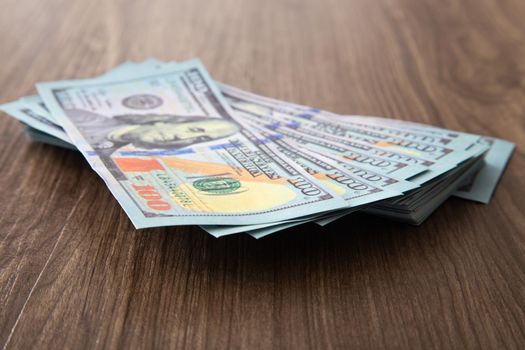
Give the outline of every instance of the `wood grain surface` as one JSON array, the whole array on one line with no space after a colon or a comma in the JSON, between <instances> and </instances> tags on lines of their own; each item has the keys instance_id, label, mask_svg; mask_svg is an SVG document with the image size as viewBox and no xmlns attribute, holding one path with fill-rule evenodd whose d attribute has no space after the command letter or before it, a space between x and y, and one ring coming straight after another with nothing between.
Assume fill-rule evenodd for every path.
<instances>
[{"instance_id":1,"label":"wood grain surface","mask_svg":"<svg viewBox=\"0 0 525 350\"><path fill-rule=\"evenodd\" d=\"M135 230L100 178L77 153L31 142L24 135L20 123L0 115L0 342L4 349L179 348L233 349L238 348L416 348L494 349L525 348L525 2L521 0L376 0L299 0L131 1L1 0L0 23L0 103L34 93L34 82L95 76L125 60L201 58L215 79L265 95L314 106L339 113L381 115L510 139L518 148L489 206L451 198L419 228L355 214L323 229L313 225L304 225L258 241L242 235L215 239L196 227Z\"/></svg>"}]
</instances>

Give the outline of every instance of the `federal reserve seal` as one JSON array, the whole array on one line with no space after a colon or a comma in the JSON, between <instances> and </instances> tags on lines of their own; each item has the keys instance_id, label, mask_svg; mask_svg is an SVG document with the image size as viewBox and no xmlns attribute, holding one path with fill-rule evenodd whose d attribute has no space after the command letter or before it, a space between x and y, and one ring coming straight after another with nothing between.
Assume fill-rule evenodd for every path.
<instances>
[{"instance_id":1,"label":"federal reserve seal","mask_svg":"<svg viewBox=\"0 0 525 350\"><path fill-rule=\"evenodd\" d=\"M163 104L163 100L159 97L155 95L149 94L139 94L137 95L133 95L125 98L121 103L126 107L132 109L143 110L157 108Z\"/></svg>"},{"instance_id":2,"label":"federal reserve seal","mask_svg":"<svg viewBox=\"0 0 525 350\"><path fill-rule=\"evenodd\" d=\"M226 194L234 192L241 187L240 181L231 178L227 178L211 177L213 178L200 179L192 183L192 184L197 190L211 194Z\"/></svg>"}]
</instances>

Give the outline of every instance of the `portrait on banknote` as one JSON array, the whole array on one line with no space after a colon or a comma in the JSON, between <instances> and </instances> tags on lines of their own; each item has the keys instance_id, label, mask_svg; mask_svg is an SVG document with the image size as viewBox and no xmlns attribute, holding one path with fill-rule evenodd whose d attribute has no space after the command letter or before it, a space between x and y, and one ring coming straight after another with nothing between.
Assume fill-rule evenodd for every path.
<instances>
[{"instance_id":1,"label":"portrait on banknote","mask_svg":"<svg viewBox=\"0 0 525 350\"><path fill-rule=\"evenodd\" d=\"M115 150L123 146L131 145L136 148L164 150L172 150L186 147L231 136L238 132L239 128L237 124L229 120L199 116L181 116L170 114L129 114L119 115L109 118L100 116L84 111L76 111L69 114L72 120L75 120L79 130L92 147L97 150L108 149Z\"/></svg>"}]
</instances>

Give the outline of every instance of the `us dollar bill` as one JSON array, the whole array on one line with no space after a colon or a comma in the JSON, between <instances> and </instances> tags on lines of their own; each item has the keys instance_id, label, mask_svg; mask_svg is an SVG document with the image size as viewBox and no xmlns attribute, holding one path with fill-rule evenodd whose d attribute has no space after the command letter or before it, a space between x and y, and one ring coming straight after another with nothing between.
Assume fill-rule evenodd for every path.
<instances>
[{"instance_id":1,"label":"us dollar bill","mask_svg":"<svg viewBox=\"0 0 525 350\"><path fill-rule=\"evenodd\" d=\"M285 108L283 103L274 107L270 105L261 103L261 98L251 93L241 92L237 89L228 87L222 90L233 109L261 117L273 119L277 126L284 125L315 137L326 138L334 142L345 144L351 141L370 145L379 148L391 150L435 162L445 162L457 164L467 159L464 150L479 138L478 136L467 135L463 137L451 139L432 137L412 131L402 132L393 128L383 127L382 129L361 127L347 122L343 123L331 120L320 113L310 112L300 112L291 108Z\"/></svg>"},{"instance_id":2,"label":"us dollar bill","mask_svg":"<svg viewBox=\"0 0 525 350\"><path fill-rule=\"evenodd\" d=\"M256 137L240 123L223 99L217 88L199 61L191 61L178 65L117 79L54 82L37 84L38 91L49 111L95 170L103 179L137 228L170 225L202 224L217 225L245 225L279 221L346 207L347 203L283 155L270 155L255 142Z\"/></svg>"},{"instance_id":3,"label":"us dollar bill","mask_svg":"<svg viewBox=\"0 0 525 350\"><path fill-rule=\"evenodd\" d=\"M346 115L341 115L311 107L301 105L290 102L282 101L248 92L232 86L220 83L221 90L226 97L232 98L232 102L236 104L241 108L243 107L260 112L275 112L300 117L304 119L321 119L325 121L331 121L341 125L350 125L360 129L371 129L382 133L400 137L406 139L439 145L444 145L460 149L466 148L480 138L480 135L472 134L439 128L434 126L413 122L382 117L372 116Z\"/></svg>"},{"instance_id":4,"label":"us dollar bill","mask_svg":"<svg viewBox=\"0 0 525 350\"><path fill-rule=\"evenodd\" d=\"M281 139L278 135L272 134L253 126L253 130L258 134L260 142L267 149L274 154L284 154L307 172L337 193L349 202L349 207L353 207L368 204L376 201L401 195L404 192L418 187L419 186L387 176L383 176L363 169L344 167L321 155L298 147Z\"/></svg>"},{"instance_id":5,"label":"us dollar bill","mask_svg":"<svg viewBox=\"0 0 525 350\"><path fill-rule=\"evenodd\" d=\"M351 167L346 164L341 166L330 159L288 143L271 133L254 125L249 125L252 132L260 146L275 157L282 153L310 175L314 177L326 187L330 188L347 202L347 208L354 208L344 210L347 214L363 207L379 201L400 196L407 191L417 188L417 185L409 182L355 167ZM203 226L202 228L216 237L242 232L257 232L257 237L271 233L278 227L288 227L320 219L325 214L320 214L305 218L283 221L279 225L271 224L252 225L233 227L223 227Z\"/></svg>"},{"instance_id":6,"label":"us dollar bill","mask_svg":"<svg viewBox=\"0 0 525 350\"><path fill-rule=\"evenodd\" d=\"M387 174L396 175L405 179L410 178L434 167L437 163L435 162L404 154L374 147L374 146L350 140L340 140L333 136L314 132L310 130L301 130L295 125L268 120L263 116L236 110L236 111L243 119L273 132L294 140L304 146L321 153L327 152L338 155L347 161L358 164L363 167L378 171ZM442 172L447 171L444 168ZM452 163L449 168L453 167Z\"/></svg>"}]
</instances>

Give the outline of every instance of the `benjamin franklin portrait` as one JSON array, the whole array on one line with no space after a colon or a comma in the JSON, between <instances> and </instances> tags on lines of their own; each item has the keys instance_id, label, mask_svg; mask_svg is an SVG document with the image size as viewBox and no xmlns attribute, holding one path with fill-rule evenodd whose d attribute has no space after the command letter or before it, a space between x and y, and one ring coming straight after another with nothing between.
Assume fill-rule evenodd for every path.
<instances>
[{"instance_id":1,"label":"benjamin franklin portrait","mask_svg":"<svg viewBox=\"0 0 525 350\"><path fill-rule=\"evenodd\" d=\"M165 114L128 114L116 116L111 119L95 115L85 111L77 111L72 118L84 137L93 148L100 150L104 149L113 151L125 145L132 145L137 148L148 149L178 149L201 143L223 138L233 135L239 131L238 125L231 121L222 119L196 116L180 116Z\"/></svg>"}]
</instances>

